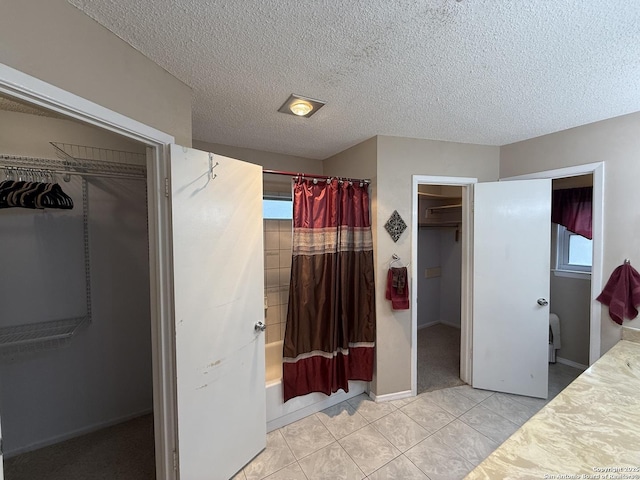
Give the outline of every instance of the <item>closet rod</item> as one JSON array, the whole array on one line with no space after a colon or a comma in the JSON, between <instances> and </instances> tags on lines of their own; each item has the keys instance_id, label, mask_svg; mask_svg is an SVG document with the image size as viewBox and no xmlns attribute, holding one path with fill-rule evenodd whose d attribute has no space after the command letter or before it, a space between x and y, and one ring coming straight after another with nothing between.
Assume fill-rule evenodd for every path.
<instances>
[{"instance_id":1,"label":"closet rod","mask_svg":"<svg viewBox=\"0 0 640 480\"><path fill-rule=\"evenodd\" d=\"M273 170L267 169L263 169L263 174L286 175L284 176L300 177L312 179L324 179L324 180L336 178L336 179L345 181L356 182L371 183L371 179L362 179L350 178L335 176L318 175L303 173L287 171Z\"/></svg>"},{"instance_id":2,"label":"closet rod","mask_svg":"<svg viewBox=\"0 0 640 480\"><path fill-rule=\"evenodd\" d=\"M31 167L16 167L8 165L0 165L0 169L7 170L19 171L40 172L63 175L76 175L84 177L101 177L116 178L129 179L146 180L144 176L128 174L108 173L98 173L80 172L64 170L60 170L45 168L40 169Z\"/></svg>"}]
</instances>

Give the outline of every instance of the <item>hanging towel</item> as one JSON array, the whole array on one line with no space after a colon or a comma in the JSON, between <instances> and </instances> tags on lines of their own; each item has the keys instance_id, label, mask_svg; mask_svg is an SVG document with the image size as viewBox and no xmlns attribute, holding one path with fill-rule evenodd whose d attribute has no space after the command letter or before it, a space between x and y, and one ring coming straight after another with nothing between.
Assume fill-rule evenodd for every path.
<instances>
[{"instance_id":1,"label":"hanging towel","mask_svg":"<svg viewBox=\"0 0 640 480\"><path fill-rule=\"evenodd\" d=\"M407 281L408 276L406 267L402 267L400 268L391 268L388 270L386 291L386 299L391 300L393 310L404 310L409 309L409 291Z\"/></svg>"},{"instance_id":2,"label":"hanging towel","mask_svg":"<svg viewBox=\"0 0 640 480\"><path fill-rule=\"evenodd\" d=\"M613 272L603 291L596 299L602 303L609 306L609 313L611 318L617 323L621 325L624 318L633 319L638 315L638 311L635 307L640 305L640 275L629 263L625 262L624 264L616 268Z\"/></svg>"},{"instance_id":3,"label":"hanging towel","mask_svg":"<svg viewBox=\"0 0 640 480\"><path fill-rule=\"evenodd\" d=\"M549 323L551 335L550 343L552 343L554 349L561 349L561 343L560 322L559 317L555 314L551 313L549 316Z\"/></svg>"}]
</instances>

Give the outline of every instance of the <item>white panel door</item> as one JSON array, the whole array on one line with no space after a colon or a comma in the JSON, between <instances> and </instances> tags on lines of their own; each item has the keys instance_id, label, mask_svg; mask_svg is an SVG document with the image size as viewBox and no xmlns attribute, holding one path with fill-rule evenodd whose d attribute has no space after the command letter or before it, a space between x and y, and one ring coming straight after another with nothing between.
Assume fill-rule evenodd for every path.
<instances>
[{"instance_id":1,"label":"white panel door","mask_svg":"<svg viewBox=\"0 0 640 480\"><path fill-rule=\"evenodd\" d=\"M549 299L550 265L550 226L551 183L548 179L475 184L474 194L473 341L473 366L472 383L475 388L546 398L548 386L548 325L549 307L543 303Z\"/></svg>"},{"instance_id":2,"label":"white panel door","mask_svg":"<svg viewBox=\"0 0 640 480\"><path fill-rule=\"evenodd\" d=\"M184 480L228 480L266 446L266 427L264 334L254 328L257 322L264 321L263 221L262 216L262 170L259 166L216 155L210 161L210 154L171 144L171 190L174 276L178 430L178 458L180 478ZM217 163L215 179L209 173L210 165Z\"/></svg>"},{"instance_id":3,"label":"white panel door","mask_svg":"<svg viewBox=\"0 0 640 480\"><path fill-rule=\"evenodd\" d=\"M0 480L3 480L4 478L3 458L3 443L1 429L0 432Z\"/></svg>"}]
</instances>

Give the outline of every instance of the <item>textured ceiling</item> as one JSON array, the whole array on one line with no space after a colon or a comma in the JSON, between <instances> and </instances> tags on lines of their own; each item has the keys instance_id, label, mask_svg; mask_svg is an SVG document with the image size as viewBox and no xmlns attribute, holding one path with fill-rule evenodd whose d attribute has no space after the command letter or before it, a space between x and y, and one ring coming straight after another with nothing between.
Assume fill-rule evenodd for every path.
<instances>
[{"instance_id":1,"label":"textured ceiling","mask_svg":"<svg viewBox=\"0 0 640 480\"><path fill-rule=\"evenodd\" d=\"M409 0L315 1L287 0L233 1L201 0L69 0L76 6L193 88L193 137L199 140L322 159L377 134L436 139L479 144L501 145L640 110L640 0ZM276 112L291 92L323 100L328 104L308 120Z\"/></svg>"}]
</instances>

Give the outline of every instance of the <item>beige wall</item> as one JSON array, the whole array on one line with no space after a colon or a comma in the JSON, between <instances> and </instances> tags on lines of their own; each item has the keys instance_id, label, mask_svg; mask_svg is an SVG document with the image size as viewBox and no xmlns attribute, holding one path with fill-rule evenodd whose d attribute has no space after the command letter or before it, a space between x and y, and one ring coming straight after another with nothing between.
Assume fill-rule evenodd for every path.
<instances>
[{"instance_id":1,"label":"beige wall","mask_svg":"<svg viewBox=\"0 0 640 480\"><path fill-rule=\"evenodd\" d=\"M612 271L628 257L637 269L640 262L640 244L637 240L640 236L640 189L637 182L640 177L640 113L635 113L500 147L500 176L505 177L603 161L605 165L604 182L604 246L603 281L607 281ZM602 308L601 353L605 353L621 338L621 328L610 319L607 307ZM636 328L640 328L640 318L624 324Z\"/></svg>"},{"instance_id":2,"label":"beige wall","mask_svg":"<svg viewBox=\"0 0 640 480\"><path fill-rule=\"evenodd\" d=\"M412 175L427 175L473 177L486 181L498 179L499 148L397 137L379 136L368 140L324 161L324 174L372 178L372 209L376 274L377 341L376 352L376 370L372 390L377 396L411 390L411 311L393 311L384 296L387 270L392 253L397 253L407 264L411 256L411 226L404 232L396 244L383 227L393 210L397 210L408 225L411 221L412 201Z\"/></svg>"},{"instance_id":3,"label":"beige wall","mask_svg":"<svg viewBox=\"0 0 640 480\"><path fill-rule=\"evenodd\" d=\"M323 162L320 160L263 151L240 147L205 142L193 139L193 147L201 150L260 165L266 169L298 172L300 173L323 174ZM291 187L291 177L276 175L265 175L265 191L290 191Z\"/></svg>"},{"instance_id":4,"label":"beige wall","mask_svg":"<svg viewBox=\"0 0 640 480\"><path fill-rule=\"evenodd\" d=\"M187 146L191 146L191 89L64 0L3 0L0 18L0 62L49 83L174 136L177 143Z\"/></svg>"},{"instance_id":5,"label":"beige wall","mask_svg":"<svg viewBox=\"0 0 640 480\"><path fill-rule=\"evenodd\" d=\"M140 153L145 154L144 145L126 138L99 128L74 121L6 111L0 111L0 154L48 158L58 158L53 147L48 142L55 142L82 145L107 149Z\"/></svg>"},{"instance_id":6,"label":"beige wall","mask_svg":"<svg viewBox=\"0 0 640 480\"><path fill-rule=\"evenodd\" d=\"M377 360L377 382L373 388L377 396L411 389L411 310L393 311L384 296L387 270L392 253L397 253L407 264L411 258L412 175L475 177L480 181L490 181L498 179L499 163L499 148L495 147L396 137L378 136L378 191L377 228L378 232L376 281L378 333ZM386 222L395 209L409 226L395 244L384 228Z\"/></svg>"}]
</instances>

